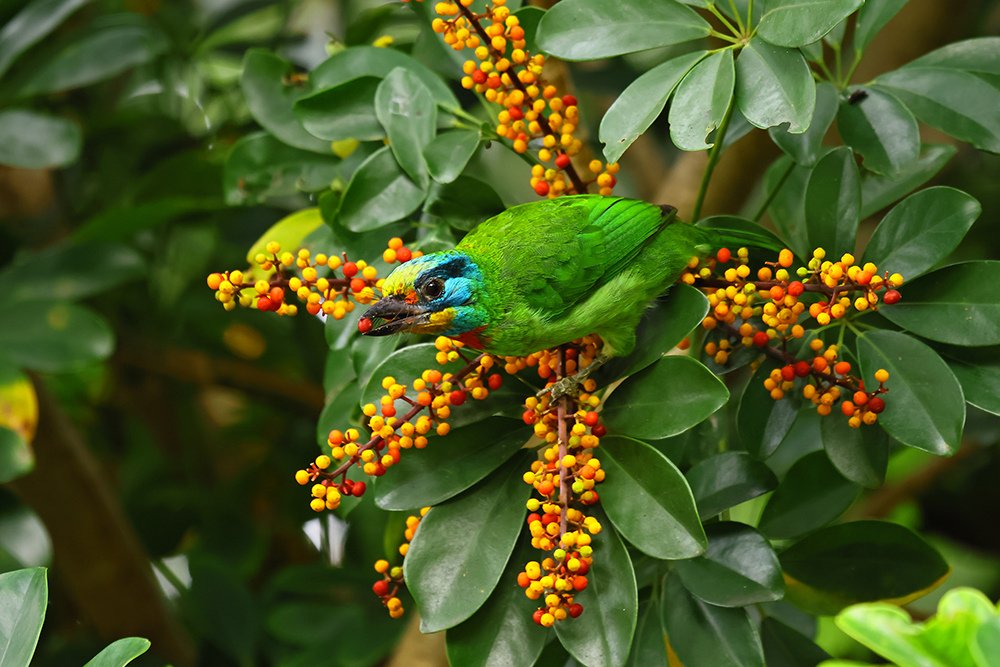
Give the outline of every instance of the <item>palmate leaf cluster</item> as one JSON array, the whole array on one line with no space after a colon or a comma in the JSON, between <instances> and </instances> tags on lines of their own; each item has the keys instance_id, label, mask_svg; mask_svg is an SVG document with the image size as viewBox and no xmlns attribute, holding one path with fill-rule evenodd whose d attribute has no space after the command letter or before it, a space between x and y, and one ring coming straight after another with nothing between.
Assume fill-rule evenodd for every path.
<instances>
[{"instance_id":1,"label":"palmate leaf cluster","mask_svg":"<svg viewBox=\"0 0 1000 667\"><path fill-rule=\"evenodd\" d=\"M603 110L595 102L581 105L608 161L623 161L623 182L639 136L659 133L682 151L721 151L751 132L767 131L782 154L762 171L757 199L745 210L695 221L706 226L766 228L804 260L817 245L905 275L902 302L819 332L827 343L840 342L866 381L882 367L891 373L886 409L876 426L852 430L837 413L823 419L794 395L775 402L761 385L774 366L742 352L721 368L698 350L696 331L709 306L700 291L680 285L646 311L636 352L601 371L602 386L621 381L606 398L601 521L585 614L546 632L531 622L532 605L514 582L524 563L537 557L524 538L528 430L518 418L535 382L509 380L487 400L455 410L452 433L395 465L365 500L346 502L338 515L350 525L344 567L290 565L262 576L266 537L244 521L245 550L212 542L212 532L242 514L243 484L226 490L225 510L209 509L218 491L169 507L191 485L184 471L165 472L164 496L130 500L133 515L171 519L142 540L153 556L190 555L192 584L179 593L204 655L234 664L375 663L390 649L400 628L388 625L370 593L369 561L396 554L405 512L432 504L405 559L406 578L425 631L445 631L452 664L666 665L668 647L686 665L815 665L835 650L816 635L816 619L842 613L837 622L877 626L848 605L883 600L903 603L942 582L950 564L924 536L895 521L862 519L850 509L914 450L949 456L961 447L968 415L1000 415L1000 304L995 286L1000 265L992 260L951 261L982 209L974 196L930 183L958 152L953 143L923 143L930 127L982 152L1000 151L1000 39L976 38L943 47L865 83L851 80L849 69L906 3L895 0L765 0L725 2L563 0L548 10L508 3L526 28L529 49L567 61L601 61L655 48L660 55ZM224 326L185 297L210 260L233 263L274 220L283 244L376 259L390 236L403 236L425 251L447 248L479 221L509 205L532 199L528 164L496 140L489 111L457 85L462 65L429 28L434 3L391 4L344 13L343 29L326 53L306 58L289 47L284 2L194 18L81 9L85 3L34 0L21 19L34 29L0 33L0 162L23 168L61 168L79 175L71 239L42 253L21 252L0 275L18 325L0 328L5 385L28 387L25 370L46 372L49 380L100 364L129 340L128 320L153 311L161 329L180 323L199 331L186 344L220 347ZM263 316L240 321L267 329L268 352L323 383L323 409L314 431L321 445L330 429L358 423L361 404L378 400L383 375L409 379L433 364L433 347L417 339L359 339L352 321L325 324L326 357L316 324L259 324ZM18 477L32 467L28 436L0 429L3 479ZM132 148L114 153L104 180L85 188L102 130ZM720 24L708 5L748 33L738 45L715 36ZM94 299L145 278L150 283L119 304ZM252 473L271 476L296 464L281 456ZM662 356L694 331L694 354ZM181 148L166 159L150 122ZM880 606L885 629L891 636L903 621ZM297 424L294 440L309 441L313 425ZM371 45L383 33L397 37L389 49ZM282 507L294 527L310 517ZM570 71L585 90L587 64ZM102 120L109 98L121 116ZM91 193L123 183L117 197Z\"/></svg>"}]
</instances>

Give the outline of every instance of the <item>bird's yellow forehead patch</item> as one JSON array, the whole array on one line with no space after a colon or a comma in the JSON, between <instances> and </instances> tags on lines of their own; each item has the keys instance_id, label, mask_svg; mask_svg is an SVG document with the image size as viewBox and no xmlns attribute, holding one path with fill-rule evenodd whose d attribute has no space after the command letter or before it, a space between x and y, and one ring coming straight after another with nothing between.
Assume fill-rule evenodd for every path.
<instances>
[{"instance_id":1,"label":"bird's yellow forehead patch","mask_svg":"<svg viewBox=\"0 0 1000 667\"><path fill-rule=\"evenodd\" d=\"M431 313L427 323L415 326L410 331L417 333L431 334L440 333L451 328L452 323L455 317L455 308L445 308L443 310Z\"/></svg>"},{"instance_id":2,"label":"bird's yellow forehead patch","mask_svg":"<svg viewBox=\"0 0 1000 667\"><path fill-rule=\"evenodd\" d=\"M420 272L420 267L414 264L408 262L396 268L385 280L382 287L383 295L403 295L413 291L414 283Z\"/></svg>"}]
</instances>

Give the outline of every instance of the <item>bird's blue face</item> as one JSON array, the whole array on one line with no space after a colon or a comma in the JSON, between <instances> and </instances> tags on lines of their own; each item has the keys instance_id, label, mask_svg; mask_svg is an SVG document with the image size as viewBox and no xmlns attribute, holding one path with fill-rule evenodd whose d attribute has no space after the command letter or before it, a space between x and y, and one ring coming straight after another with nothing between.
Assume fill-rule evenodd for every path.
<instances>
[{"instance_id":1,"label":"bird's blue face","mask_svg":"<svg viewBox=\"0 0 1000 667\"><path fill-rule=\"evenodd\" d=\"M486 322L486 313L477 303L483 284L482 274L477 266L466 254L455 250L426 255L409 261L396 268L385 280L382 286L383 297L362 316L371 320L373 325L367 335L385 335L404 332L458 336L483 326Z\"/></svg>"}]
</instances>

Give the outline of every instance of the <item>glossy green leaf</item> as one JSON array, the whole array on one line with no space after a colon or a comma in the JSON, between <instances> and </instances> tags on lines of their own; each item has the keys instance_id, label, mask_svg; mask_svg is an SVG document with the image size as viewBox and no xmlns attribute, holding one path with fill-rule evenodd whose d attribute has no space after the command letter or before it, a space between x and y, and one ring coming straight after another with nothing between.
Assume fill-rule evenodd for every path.
<instances>
[{"instance_id":1,"label":"glossy green leaf","mask_svg":"<svg viewBox=\"0 0 1000 667\"><path fill-rule=\"evenodd\" d=\"M707 143L707 137L719 127L733 100L735 76L735 69L732 51L726 50L707 56L691 69L678 86L668 115L671 139L678 148L687 151L695 151L710 148L713 144Z\"/></svg>"},{"instance_id":2,"label":"glossy green leaf","mask_svg":"<svg viewBox=\"0 0 1000 667\"><path fill-rule=\"evenodd\" d=\"M741 397L737 413L737 422L739 437L745 449L755 458L764 459L771 455L788 433L798 414L798 408L793 401L775 401L762 384L776 366L773 361L767 361L761 365L748 382Z\"/></svg>"},{"instance_id":3,"label":"glossy green leaf","mask_svg":"<svg viewBox=\"0 0 1000 667\"><path fill-rule=\"evenodd\" d=\"M705 602L724 607L739 607L777 600L783 598L784 588L780 566L776 554L767 540L751 527L740 523L726 521L712 524L706 528L708 539L708 549L703 556L678 562L676 566L676 572L687 590Z\"/></svg>"},{"instance_id":4,"label":"glossy green leaf","mask_svg":"<svg viewBox=\"0 0 1000 667\"><path fill-rule=\"evenodd\" d=\"M86 667L123 667L148 650L151 645L149 640L137 637L128 637L116 641L109 645L83 666Z\"/></svg>"},{"instance_id":5,"label":"glossy green leaf","mask_svg":"<svg viewBox=\"0 0 1000 667\"><path fill-rule=\"evenodd\" d=\"M424 208L425 213L443 218L452 227L463 230L471 229L481 222L498 214L506 208L503 201L490 184L472 176L460 175L453 181L433 188ZM420 248L428 250L427 239L421 239ZM445 249L454 248L454 241L449 240Z\"/></svg>"},{"instance_id":6,"label":"glossy green leaf","mask_svg":"<svg viewBox=\"0 0 1000 667\"><path fill-rule=\"evenodd\" d=\"M604 516L598 512L596 517L606 526L594 539L592 544L595 554L594 562L588 573L589 586L574 598L584 607L583 614L571 622L556 623L555 630L560 642L574 658L587 667L612 667L624 664L628 656L636 628L638 600L634 568L626 547L612 526L607 525ZM595 558L597 553L604 554L604 559Z\"/></svg>"},{"instance_id":7,"label":"glossy green leaf","mask_svg":"<svg viewBox=\"0 0 1000 667\"><path fill-rule=\"evenodd\" d=\"M910 165L894 176L883 176L866 172L862 179L862 202L861 217L865 218L907 195L934 177L955 154L957 149L953 146L939 145L925 145L918 160Z\"/></svg>"},{"instance_id":8,"label":"glossy green leaf","mask_svg":"<svg viewBox=\"0 0 1000 667\"><path fill-rule=\"evenodd\" d=\"M113 332L105 320L88 308L63 302L36 301L19 303L5 318L12 325L0 328L0 353L18 365L34 370L49 372L58 372L72 369L86 363L106 358L111 353L114 343Z\"/></svg>"},{"instance_id":9,"label":"glossy green leaf","mask_svg":"<svg viewBox=\"0 0 1000 667\"><path fill-rule=\"evenodd\" d=\"M89 0L34 0L27 4L5 24L0 32L0 78L4 75L19 55L38 42L60 25L65 19L79 8L88 3Z\"/></svg>"},{"instance_id":10,"label":"glossy green leaf","mask_svg":"<svg viewBox=\"0 0 1000 667\"><path fill-rule=\"evenodd\" d=\"M607 471L607 478L599 488L604 509L620 534L640 551L659 559L673 560L694 557L704 552L706 544L705 532L701 525L691 491L684 477L672 462L661 453L644 442L618 436L607 436L601 443L603 468Z\"/></svg>"},{"instance_id":11,"label":"glossy green leaf","mask_svg":"<svg viewBox=\"0 0 1000 667\"><path fill-rule=\"evenodd\" d=\"M0 164L29 169L40 169L66 166L76 161L81 150L82 138L80 129L76 123L61 117L24 109L11 108L0 111Z\"/></svg>"},{"instance_id":12,"label":"glossy green leaf","mask_svg":"<svg viewBox=\"0 0 1000 667\"><path fill-rule=\"evenodd\" d=\"M694 40L709 36L710 25L695 12L675 2L661 2L657 0L638 0L627 3L611 3L600 0L565 0L547 11L540 21L536 38L542 50L563 60L589 60L617 55Z\"/></svg>"},{"instance_id":13,"label":"glossy green leaf","mask_svg":"<svg viewBox=\"0 0 1000 667\"><path fill-rule=\"evenodd\" d=\"M996 75L1000 74L1000 37L994 36L979 37L951 43L922 56L911 62L906 66L951 68L971 72Z\"/></svg>"},{"instance_id":14,"label":"glossy green leaf","mask_svg":"<svg viewBox=\"0 0 1000 667\"><path fill-rule=\"evenodd\" d=\"M356 170L343 195L338 213L339 221L348 229L355 232L362 232L380 228L405 217L414 212L424 200L425 192L402 172L389 147L383 147L366 160Z\"/></svg>"},{"instance_id":15,"label":"glossy green leaf","mask_svg":"<svg viewBox=\"0 0 1000 667\"><path fill-rule=\"evenodd\" d=\"M1000 106L1000 89L972 73L953 69L937 67L908 66L881 76L876 80L878 85L887 88L903 102L920 120L980 149L996 153L1000 151L1000 115L995 112Z\"/></svg>"},{"instance_id":16,"label":"glossy green leaf","mask_svg":"<svg viewBox=\"0 0 1000 667\"><path fill-rule=\"evenodd\" d=\"M749 219L731 215L716 215L697 221L696 226L716 230L724 237L728 234L739 237L741 244L749 245L756 248L769 249L777 252L787 246L781 239L768 229Z\"/></svg>"},{"instance_id":17,"label":"glossy green leaf","mask_svg":"<svg viewBox=\"0 0 1000 667\"><path fill-rule=\"evenodd\" d=\"M633 642L626 667L643 667L667 664L666 644L660 617L660 603L655 595L640 605L638 612L638 620Z\"/></svg>"},{"instance_id":18,"label":"glossy green leaf","mask_svg":"<svg viewBox=\"0 0 1000 667\"><path fill-rule=\"evenodd\" d=\"M866 94L855 102L848 100L841 104L838 116L838 128L846 144L864 157L863 165L866 169L881 174L896 174L913 163L920 155L920 136L918 124L912 113L894 96L881 90L872 88L855 90Z\"/></svg>"},{"instance_id":19,"label":"glossy green leaf","mask_svg":"<svg viewBox=\"0 0 1000 667\"><path fill-rule=\"evenodd\" d=\"M30 664L44 620L48 599L48 592L45 568L37 567L0 574L0 667L24 667Z\"/></svg>"},{"instance_id":20,"label":"glossy green leaf","mask_svg":"<svg viewBox=\"0 0 1000 667\"><path fill-rule=\"evenodd\" d=\"M424 148L423 153L430 176L439 183L445 184L455 181L463 171L470 160L480 146L480 135L478 131L473 131L460 129L439 134Z\"/></svg>"},{"instance_id":21,"label":"glossy green leaf","mask_svg":"<svg viewBox=\"0 0 1000 667\"><path fill-rule=\"evenodd\" d=\"M89 85L110 78L131 68L148 62L165 51L168 45L164 35L154 28L143 18L134 14L119 14L104 17L82 33L80 37L64 45L57 51L44 55L32 64L32 68L14 84L15 96L24 97L64 91Z\"/></svg>"},{"instance_id":22,"label":"glossy green leaf","mask_svg":"<svg viewBox=\"0 0 1000 667\"><path fill-rule=\"evenodd\" d=\"M763 463L754 459L745 452L732 451L716 454L694 465L686 475L696 502L700 516L704 519L714 516L725 510L768 492L777 487L778 482L773 472Z\"/></svg>"},{"instance_id":23,"label":"glossy green leaf","mask_svg":"<svg viewBox=\"0 0 1000 667\"><path fill-rule=\"evenodd\" d=\"M714 413L728 400L729 393L724 384L702 364L689 356L667 356L622 383L606 400L603 412L604 420L610 432L648 439L661 439L682 433Z\"/></svg>"},{"instance_id":24,"label":"glossy green leaf","mask_svg":"<svg viewBox=\"0 0 1000 667\"><path fill-rule=\"evenodd\" d=\"M977 667L1000 667L1000 618L994 617L983 624L977 632L975 644L970 649L976 662Z\"/></svg>"},{"instance_id":25,"label":"glossy green leaf","mask_svg":"<svg viewBox=\"0 0 1000 667\"><path fill-rule=\"evenodd\" d=\"M522 481L523 472L528 469L532 457L526 452L496 472L482 484L459 497L431 509L421 522L404 561L404 572L408 588L416 600L420 611L422 632L434 632L453 627L470 617L490 596L504 570L521 530L525 512L525 504L532 488Z\"/></svg>"},{"instance_id":26,"label":"glossy green leaf","mask_svg":"<svg viewBox=\"0 0 1000 667\"><path fill-rule=\"evenodd\" d=\"M47 299L66 300L79 299L106 291L128 281L138 278L148 269L144 258L132 248L122 244L94 242L80 244L64 243L48 248L37 254L23 255L0 273L0 281L4 286L4 295L13 301L43 300ZM101 267L101 271L94 271L95 266Z\"/></svg>"},{"instance_id":27,"label":"glossy green leaf","mask_svg":"<svg viewBox=\"0 0 1000 667\"><path fill-rule=\"evenodd\" d=\"M766 666L771 667L814 667L821 661L830 657L829 654L804 635L774 617L765 617L761 623L761 636Z\"/></svg>"},{"instance_id":28,"label":"glossy green leaf","mask_svg":"<svg viewBox=\"0 0 1000 667\"><path fill-rule=\"evenodd\" d=\"M805 195L808 182L812 169L794 163L791 157L781 156L771 164L764 176L765 190L769 193L777 191L768 209L770 217L779 234L786 242L788 247L799 257L809 257L811 253L808 236L808 229L805 223Z\"/></svg>"},{"instance_id":29,"label":"glossy green leaf","mask_svg":"<svg viewBox=\"0 0 1000 667\"><path fill-rule=\"evenodd\" d=\"M892 209L882 220L869 241L864 255L865 260L875 263L880 269L902 274L907 281L921 275L945 258L956 248L981 213L982 208L978 201L962 191L946 187L932 187L913 194Z\"/></svg>"},{"instance_id":30,"label":"glossy green leaf","mask_svg":"<svg viewBox=\"0 0 1000 667\"><path fill-rule=\"evenodd\" d=\"M673 58L650 69L626 87L604 115L600 123L599 137L604 146L603 152L606 162L616 162L635 140L648 129L664 109L666 102L689 71L707 55L707 51L697 51Z\"/></svg>"},{"instance_id":31,"label":"glossy green leaf","mask_svg":"<svg viewBox=\"0 0 1000 667\"><path fill-rule=\"evenodd\" d=\"M948 348L943 353L949 366L962 386L965 399L968 403L992 414L1000 416L1000 348Z\"/></svg>"},{"instance_id":32,"label":"glossy green leaf","mask_svg":"<svg viewBox=\"0 0 1000 667\"><path fill-rule=\"evenodd\" d=\"M374 98L381 80L372 76L360 76L335 86L300 97L294 104L294 113L307 132L321 140L336 141L349 139L366 140L380 139L385 136L385 131L375 115Z\"/></svg>"},{"instance_id":33,"label":"glossy green leaf","mask_svg":"<svg viewBox=\"0 0 1000 667\"><path fill-rule=\"evenodd\" d=\"M392 469L392 474L377 479L374 487L376 504L383 509L400 511L427 506L435 506L463 491L484 478L503 464L521 449L530 436L529 430L519 421L493 417L462 428L454 429L445 437L437 440L425 449L407 452Z\"/></svg>"},{"instance_id":34,"label":"glossy green leaf","mask_svg":"<svg viewBox=\"0 0 1000 667\"><path fill-rule=\"evenodd\" d=\"M760 638L756 628L744 609L720 607L707 603L690 593L683 584L678 573L674 571L666 579L662 610L663 623L672 649L683 664L692 666L703 665L715 667L765 667Z\"/></svg>"},{"instance_id":35,"label":"glossy green leaf","mask_svg":"<svg viewBox=\"0 0 1000 667\"><path fill-rule=\"evenodd\" d=\"M847 479L866 488L877 488L884 482L889 453L888 439L881 428L864 426L860 428L852 428L844 418L820 419L820 427L824 449L834 467Z\"/></svg>"},{"instance_id":36,"label":"glossy green leaf","mask_svg":"<svg viewBox=\"0 0 1000 667\"><path fill-rule=\"evenodd\" d=\"M516 549L491 596L472 617L447 631L447 653L450 664L466 667L507 667L511 665L533 665L545 646L547 636L532 620L531 613L535 604L525 597L524 590L517 583L517 576L527 562L537 557L537 552L532 550L527 539L523 539L520 546Z\"/></svg>"},{"instance_id":37,"label":"glossy green leaf","mask_svg":"<svg viewBox=\"0 0 1000 667\"><path fill-rule=\"evenodd\" d=\"M864 51L874 38L894 17L905 5L908 0L867 0L858 13L853 40L854 50L859 53Z\"/></svg>"},{"instance_id":38,"label":"glossy green leaf","mask_svg":"<svg viewBox=\"0 0 1000 667\"><path fill-rule=\"evenodd\" d=\"M769 131L772 140L799 165L807 167L813 166L823 153L822 141L837 114L839 97L836 88L827 81L816 85L815 105L806 131L798 134L792 134L786 127L772 127Z\"/></svg>"},{"instance_id":39,"label":"glossy green leaf","mask_svg":"<svg viewBox=\"0 0 1000 667\"><path fill-rule=\"evenodd\" d=\"M323 155L289 146L266 133L255 133L243 137L234 144L226 160L223 178L223 187L226 204L233 206L263 203L270 199L293 196L305 191L325 190L340 173L340 161L331 154Z\"/></svg>"},{"instance_id":40,"label":"glossy green leaf","mask_svg":"<svg viewBox=\"0 0 1000 667\"><path fill-rule=\"evenodd\" d=\"M816 98L816 86L808 65L800 53L794 49L779 47L755 37L742 50L736 62L736 102L744 117L754 126L765 129L788 123L788 131L793 134L800 134L808 129L814 113Z\"/></svg>"},{"instance_id":41,"label":"glossy green leaf","mask_svg":"<svg viewBox=\"0 0 1000 667\"><path fill-rule=\"evenodd\" d=\"M961 387L946 364L930 347L907 335L889 330L865 332L858 339L857 350L864 381L874 385L874 372L882 367L890 373L885 411L879 415L879 422L889 435L906 445L941 455L951 454L960 444L965 418L964 400Z\"/></svg>"},{"instance_id":42,"label":"glossy green leaf","mask_svg":"<svg viewBox=\"0 0 1000 667\"><path fill-rule=\"evenodd\" d=\"M773 539L787 539L799 536L833 521L845 511L859 494L859 486L843 477L832 464L824 452L812 452L799 459L791 468L767 503L759 523L760 530Z\"/></svg>"},{"instance_id":43,"label":"glossy green leaf","mask_svg":"<svg viewBox=\"0 0 1000 667\"><path fill-rule=\"evenodd\" d=\"M855 240L860 219L861 197L860 177L851 149L841 146L829 152L817 162L810 175L805 197L805 212L808 223L809 244L813 247L824 247L829 254L838 256L845 252L854 252Z\"/></svg>"},{"instance_id":44,"label":"glossy green leaf","mask_svg":"<svg viewBox=\"0 0 1000 667\"><path fill-rule=\"evenodd\" d=\"M810 613L831 614L850 604L878 600L891 600L901 603L920 595L939 583L949 572L948 565L937 551L909 529L894 523L879 521L856 521L826 527L797 542L779 555L785 574L787 599Z\"/></svg>"},{"instance_id":45,"label":"glossy green leaf","mask_svg":"<svg viewBox=\"0 0 1000 667\"><path fill-rule=\"evenodd\" d=\"M709 310L708 300L701 291L687 285L680 284L672 287L665 297L656 300L645 312L636 332L637 336L635 349L629 356L612 358L594 376L600 387L619 377L639 372L657 361L699 325Z\"/></svg>"},{"instance_id":46,"label":"glossy green leaf","mask_svg":"<svg viewBox=\"0 0 1000 667\"><path fill-rule=\"evenodd\" d=\"M29 472L34 468L34 457L31 447L20 434L4 426L0 426L0 484L4 484Z\"/></svg>"},{"instance_id":47,"label":"glossy green leaf","mask_svg":"<svg viewBox=\"0 0 1000 667\"><path fill-rule=\"evenodd\" d=\"M240 81L245 101L250 112L258 123L285 144L297 148L322 154L330 154L330 143L307 132L292 109L297 100L313 92L313 87L308 78L295 76L296 72L291 63L270 51L261 49L251 49L246 52Z\"/></svg>"},{"instance_id":48,"label":"glossy green leaf","mask_svg":"<svg viewBox=\"0 0 1000 667\"><path fill-rule=\"evenodd\" d=\"M385 131L393 154L405 173L415 182L426 188L429 180L423 152L436 135L437 109L431 93L416 74L399 66L390 72L377 88L375 96L375 114Z\"/></svg>"},{"instance_id":49,"label":"glossy green leaf","mask_svg":"<svg viewBox=\"0 0 1000 667\"><path fill-rule=\"evenodd\" d=\"M247 252L246 259L248 264L253 265L255 256L261 253L266 253L266 245L273 241L279 243L282 249L290 249L300 247L306 238L324 223L318 207L311 207L296 211L280 219L265 231L251 246Z\"/></svg>"},{"instance_id":50,"label":"glossy green leaf","mask_svg":"<svg viewBox=\"0 0 1000 667\"><path fill-rule=\"evenodd\" d=\"M984 346L1000 344L1000 298L994 288L1000 278L1000 261L977 261L954 264L937 270L904 285L902 289L903 299L897 304L881 308L880 312L888 319L906 330L931 340L961 346Z\"/></svg>"},{"instance_id":51,"label":"glossy green leaf","mask_svg":"<svg viewBox=\"0 0 1000 667\"><path fill-rule=\"evenodd\" d=\"M771 0L767 5L767 9L763 15L757 28L758 35L767 41L778 46L799 47L815 42L832 30L849 15L862 5L863 0Z\"/></svg>"}]
</instances>

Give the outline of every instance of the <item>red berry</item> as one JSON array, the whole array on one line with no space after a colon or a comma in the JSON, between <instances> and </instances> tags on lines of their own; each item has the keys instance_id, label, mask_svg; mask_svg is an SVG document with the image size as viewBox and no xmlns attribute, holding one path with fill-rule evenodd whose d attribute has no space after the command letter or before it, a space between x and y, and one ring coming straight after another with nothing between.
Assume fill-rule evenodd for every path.
<instances>
[{"instance_id":1,"label":"red berry","mask_svg":"<svg viewBox=\"0 0 1000 667\"><path fill-rule=\"evenodd\" d=\"M550 188L548 181L540 181L535 184L534 189L536 193L540 196L544 196L548 195Z\"/></svg>"},{"instance_id":2,"label":"red berry","mask_svg":"<svg viewBox=\"0 0 1000 667\"><path fill-rule=\"evenodd\" d=\"M482 84L486 82L487 77L486 73L481 70L477 70L473 72L471 76L475 84Z\"/></svg>"},{"instance_id":3,"label":"red berry","mask_svg":"<svg viewBox=\"0 0 1000 667\"><path fill-rule=\"evenodd\" d=\"M804 284L799 281L794 281L788 285L787 293L793 297L797 297L801 295L805 290Z\"/></svg>"},{"instance_id":4,"label":"red berry","mask_svg":"<svg viewBox=\"0 0 1000 667\"><path fill-rule=\"evenodd\" d=\"M573 586L576 591L581 591L585 589L589 583L586 577L577 575L573 579Z\"/></svg>"},{"instance_id":5,"label":"red berry","mask_svg":"<svg viewBox=\"0 0 1000 667\"><path fill-rule=\"evenodd\" d=\"M359 497L363 496L366 490L366 483L363 481L358 481L353 483L351 490L351 494L356 497Z\"/></svg>"},{"instance_id":6,"label":"red berry","mask_svg":"<svg viewBox=\"0 0 1000 667\"><path fill-rule=\"evenodd\" d=\"M568 613L572 618L576 618L580 616L583 612L583 607L580 603L575 603L569 606Z\"/></svg>"},{"instance_id":7,"label":"red berry","mask_svg":"<svg viewBox=\"0 0 1000 667\"><path fill-rule=\"evenodd\" d=\"M490 375L488 379L488 388L494 391L498 389L502 386L503 379L501 375L495 373Z\"/></svg>"},{"instance_id":8,"label":"red berry","mask_svg":"<svg viewBox=\"0 0 1000 667\"><path fill-rule=\"evenodd\" d=\"M526 522L529 525L535 521L541 521L541 516L537 513L532 513L528 515Z\"/></svg>"},{"instance_id":9,"label":"red berry","mask_svg":"<svg viewBox=\"0 0 1000 667\"><path fill-rule=\"evenodd\" d=\"M786 381L790 381L794 380L796 374L795 369L792 365L785 365L781 370L782 378Z\"/></svg>"},{"instance_id":10,"label":"red berry","mask_svg":"<svg viewBox=\"0 0 1000 667\"><path fill-rule=\"evenodd\" d=\"M604 436L607 432L606 427L602 424L597 424L596 426L592 427L591 431L593 435L599 438Z\"/></svg>"},{"instance_id":11,"label":"red berry","mask_svg":"<svg viewBox=\"0 0 1000 667\"><path fill-rule=\"evenodd\" d=\"M384 580L380 580L373 583L372 589L375 594L380 597L387 595L389 588L388 582Z\"/></svg>"},{"instance_id":12,"label":"red berry","mask_svg":"<svg viewBox=\"0 0 1000 667\"><path fill-rule=\"evenodd\" d=\"M495 89L501 87L501 77L494 75L489 75L486 82L487 87Z\"/></svg>"},{"instance_id":13,"label":"red berry","mask_svg":"<svg viewBox=\"0 0 1000 667\"><path fill-rule=\"evenodd\" d=\"M466 395L464 391L458 390L453 390L450 395L450 404L456 406L462 405L466 399Z\"/></svg>"},{"instance_id":14,"label":"red berry","mask_svg":"<svg viewBox=\"0 0 1000 667\"><path fill-rule=\"evenodd\" d=\"M366 281L360 278L355 278L350 281L350 288L352 292L356 293L360 293L364 289L366 285Z\"/></svg>"},{"instance_id":15,"label":"red berry","mask_svg":"<svg viewBox=\"0 0 1000 667\"><path fill-rule=\"evenodd\" d=\"M412 257L412 251L405 247L402 247L396 251L396 257L399 262L402 263L409 261Z\"/></svg>"},{"instance_id":16,"label":"red berry","mask_svg":"<svg viewBox=\"0 0 1000 667\"><path fill-rule=\"evenodd\" d=\"M517 580L519 587L523 588L527 588L530 583L530 579L525 572L519 572Z\"/></svg>"},{"instance_id":17,"label":"red berry","mask_svg":"<svg viewBox=\"0 0 1000 667\"><path fill-rule=\"evenodd\" d=\"M536 624L541 625L541 617L546 612L542 609L538 609L532 614L532 619Z\"/></svg>"},{"instance_id":18,"label":"red berry","mask_svg":"<svg viewBox=\"0 0 1000 667\"><path fill-rule=\"evenodd\" d=\"M898 303L901 299L901 295L899 291L893 289L888 291L884 294L883 299L884 303L888 305L892 305Z\"/></svg>"},{"instance_id":19,"label":"red berry","mask_svg":"<svg viewBox=\"0 0 1000 667\"><path fill-rule=\"evenodd\" d=\"M769 342L769 338L766 332L762 331L758 331L754 334L752 342L755 346L759 347L763 347L767 346Z\"/></svg>"},{"instance_id":20,"label":"red berry","mask_svg":"<svg viewBox=\"0 0 1000 667\"><path fill-rule=\"evenodd\" d=\"M371 319L367 317L362 317L358 322L358 329L363 335L372 329L373 324Z\"/></svg>"},{"instance_id":21,"label":"red berry","mask_svg":"<svg viewBox=\"0 0 1000 667\"><path fill-rule=\"evenodd\" d=\"M885 403L883 399L877 396L870 399L867 404L870 411L876 414L882 413L885 408Z\"/></svg>"},{"instance_id":22,"label":"red berry","mask_svg":"<svg viewBox=\"0 0 1000 667\"><path fill-rule=\"evenodd\" d=\"M344 276L348 278L352 278L358 273L358 269L357 265L353 262L348 261L344 264L342 269Z\"/></svg>"},{"instance_id":23,"label":"red berry","mask_svg":"<svg viewBox=\"0 0 1000 667\"><path fill-rule=\"evenodd\" d=\"M811 371L811 368L809 363L805 361L797 361L794 366L795 375L799 377L805 377L809 375Z\"/></svg>"},{"instance_id":24,"label":"red berry","mask_svg":"<svg viewBox=\"0 0 1000 667\"><path fill-rule=\"evenodd\" d=\"M579 576L586 575L589 571L590 566L589 562L585 560L580 560L580 566L576 573Z\"/></svg>"},{"instance_id":25,"label":"red berry","mask_svg":"<svg viewBox=\"0 0 1000 667\"><path fill-rule=\"evenodd\" d=\"M563 104L566 106L576 106L578 102L575 96L566 94L562 98Z\"/></svg>"},{"instance_id":26,"label":"red berry","mask_svg":"<svg viewBox=\"0 0 1000 667\"><path fill-rule=\"evenodd\" d=\"M717 251L716 256L717 260L721 263L726 263L730 261L731 257L731 251L727 248L721 248Z\"/></svg>"},{"instance_id":27,"label":"red berry","mask_svg":"<svg viewBox=\"0 0 1000 667\"><path fill-rule=\"evenodd\" d=\"M321 309L321 305L318 303L307 303L306 308L307 312L311 315L317 315Z\"/></svg>"},{"instance_id":28,"label":"red berry","mask_svg":"<svg viewBox=\"0 0 1000 667\"><path fill-rule=\"evenodd\" d=\"M285 294L284 289L276 286L271 288L269 292L269 297L272 302L277 306L283 303Z\"/></svg>"},{"instance_id":29,"label":"red berry","mask_svg":"<svg viewBox=\"0 0 1000 667\"><path fill-rule=\"evenodd\" d=\"M508 112L512 120L520 120L524 118L524 114L520 106L513 106L508 109Z\"/></svg>"},{"instance_id":30,"label":"red berry","mask_svg":"<svg viewBox=\"0 0 1000 667\"><path fill-rule=\"evenodd\" d=\"M586 413L583 420L585 425L589 427L593 427L597 425L599 421L599 414L595 411L591 411Z\"/></svg>"},{"instance_id":31,"label":"red berry","mask_svg":"<svg viewBox=\"0 0 1000 667\"><path fill-rule=\"evenodd\" d=\"M569 166L571 161L569 156L564 153L560 153L555 160L555 165L560 169L564 169Z\"/></svg>"},{"instance_id":32,"label":"red berry","mask_svg":"<svg viewBox=\"0 0 1000 667\"><path fill-rule=\"evenodd\" d=\"M257 301L257 308L262 311L269 311L274 309L274 305L271 301L267 296L261 296Z\"/></svg>"},{"instance_id":33,"label":"red berry","mask_svg":"<svg viewBox=\"0 0 1000 667\"><path fill-rule=\"evenodd\" d=\"M526 410L522 416L523 421L528 425L533 425L538 422L538 417L537 413L533 410Z\"/></svg>"}]
</instances>

